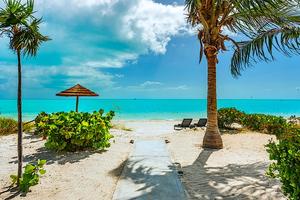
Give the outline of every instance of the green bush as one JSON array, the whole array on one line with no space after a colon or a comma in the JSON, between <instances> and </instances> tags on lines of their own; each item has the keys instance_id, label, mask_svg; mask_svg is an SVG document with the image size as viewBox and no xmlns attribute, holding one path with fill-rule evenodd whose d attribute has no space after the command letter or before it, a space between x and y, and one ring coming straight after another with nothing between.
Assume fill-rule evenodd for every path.
<instances>
[{"instance_id":1,"label":"green bush","mask_svg":"<svg viewBox=\"0 0 300 200\"><path fill-rule=\"evenodd\" d=\"M287 121L287 120L282 117L260 114L248 114L250 115L246 115L242 123L242 125L249 129L253 131L257 131L275 135L278 137L284 132L291 126Z\"/></svg>"},{"instance_id":2,"label":"green bush","mask_svg":"<svg viewBox=\"0 0 300 200\"><path fill-rule=\"evenodd\" d=\"M242 124L241 123L245 117L245 113L240 111L235 108L223 108L218 110L218 124L220 128L230 128L230 126L234 123Z\"/></svg>"},{"instance_id":3,"label":"green bush","mask_svg":"<svg viewBox=\"0 0 300 200\"><path fill-rule=\"evenodd\" d=\"M114 112L112 111L108 112L105 116L103 115L104 111L100 110L92 113L74 112L73 111L68 113L64 112L53 113L51 114L41 113L37 116L35 122L37 134L47 135L47 141L44 145L48 148L53 149L60 151L64 150L69 151L73 151L80 150L88 148L97 149L103 149L108 148L110 144L109 140L113 137L108 130L111 128L111 121L114 116Z\"/></svg>"},{"instance_id":4,"label":"green bush","mask_svg":"<svg viewBox=\"0 0 300 200\"><path fill-rule=\"evenodd\" d=\"M19 181L19 187L22 192L26 193L28 192L30 187L38 184L40 176L46 173L46 170L44 170L44 166L46 162L46 160L38 160L37 164L28 164L25 166L25 170L21 177ZM17 181L17 176L15 175L11 175L12 184L14 185Z\"/></svg>"},{"instance_id":5,"label":"green bush","mask_svg":"<svg viewBox=\"0 0 300 200\"><path fill-rule=\"evenodd\" d=\"M285 136L280 138L278 143L272 141L266 146L271 160L275 160L275 162L271 163L268 170L267 174L272 177L277 178L281 181L282 185L282 189L285 195L286 195L292 200L299 200L300 194L300 128L290 128L287 133L283 134Z\"/></svg>"},{"instance_id":6,"label":"green bush","mask_svg":"<svg viewBox=\"0 0 300 200\"><path fill-rule=\"evenodd\" d=\"M248 129L252 131L257 131L269 134L277 135L275 136L279 137L283 133L288 132L289 128L294 127L294 125L290 123L286 122L288 121L282 117L262 114L247 114L234 108L223 108L218 110L218 123L220 128L230 128L231 124L236 123L237 123Z\"/></svg>"}]
</instances>

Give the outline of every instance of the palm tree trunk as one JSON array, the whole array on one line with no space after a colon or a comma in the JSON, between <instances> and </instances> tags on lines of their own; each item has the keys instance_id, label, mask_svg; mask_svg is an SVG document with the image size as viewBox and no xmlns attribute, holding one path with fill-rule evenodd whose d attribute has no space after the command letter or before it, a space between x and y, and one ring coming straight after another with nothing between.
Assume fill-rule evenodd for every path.
<instances>
[{"instance_id":1,"label":"palm tree trunk","mask_svg":"<svg viewBox=\"0 0 300 200\"><path fill-rule=\"evenodd\" d=\"M205 134L203 141L203 148L208 148L219 149L223 148L223 144L221 136L218 128L217 109L217 104L216 83L216 72L217 56L218 50L214 47L210 46L205 49L206 53L207 63L208 61L208 81L207 102L207 115L208 119L207 126Z\"/></svg>"},{"instance_id":2,"label":"palm tree trunk","mask_svg":"<svg viewBox=\"0 0 300 200\"><path fill-rule=\"evenodd\" d=\"M22 175L22 164L23 160L22 155L22 74L21 63L21 59L20 50L17 50L18 62L18 88L17 99L18 117L18 147L17 145L18 151L18 174L17 185L19 185L19 180Z\"/></svg>"}]
</instances>

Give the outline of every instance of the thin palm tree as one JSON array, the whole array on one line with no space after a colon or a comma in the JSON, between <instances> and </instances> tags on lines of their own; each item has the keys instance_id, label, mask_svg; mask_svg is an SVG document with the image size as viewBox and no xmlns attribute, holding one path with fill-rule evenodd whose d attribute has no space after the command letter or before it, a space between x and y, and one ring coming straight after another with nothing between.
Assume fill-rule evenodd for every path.
<instances>
[{"instance_id":1,"label":"thin palm tree","mask_svg":"<svg viewBox=\"0 0 300 200\"><path fill-rule=\"evenodd\" d=\"M286 55L299 54L299 49L300 45L299 40L300 32L299 25L300 21L299 12L299 0L200 0L185 0L187 15L187 20L193 27L198 28L198 38L200 42L200 63L204 54L206 58L208 69L207 113L208 120L207 127L203 141L203 148L223 148L223 143L218 128L217 111L216 74L216 66L218 62L218 55L220 51L226 51L226 45L231 43L234 50L231 62L231 74L236 77L240 75L242 70L259 61L270 61L274 59L274 50L278 51ZM241 40L235 41L230 34L225 34L225 29L227 33L231 33Z\"/></svg>"},{"instance_id":2,"label":"thin palm tree","mask_svg":"<svg viewBox=\"0 0 300 200\"><path fill-rule=\"evenodd\" d=\"M10 40L9 45L10 49L14 51L17 55L18 67L18 80L17 99L18 121L18 173L17 184L19 184L19 180L22 174L22 129L22 76L21 55L28 56L36 56L38 50L41 43L50 40L47 36L42 35L39 31L39 26L41 22L41 19L38 19L33 16L34 12L34 0L28 0L26 3L22 3L21 0L4 0L5 7L0 9L0 31L1 35L6 35Z\"/></svg>"}]
</instances>

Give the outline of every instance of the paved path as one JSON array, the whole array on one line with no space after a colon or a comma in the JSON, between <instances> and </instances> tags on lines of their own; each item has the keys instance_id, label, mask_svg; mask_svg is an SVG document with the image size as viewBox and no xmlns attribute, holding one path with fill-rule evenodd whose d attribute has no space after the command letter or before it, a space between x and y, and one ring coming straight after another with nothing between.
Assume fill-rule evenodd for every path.
<instances>
[{"instance_id":1,"label":"paved path","mask_svg":"<svg viewBox=\"0 0 300 200\"><path fill-rule=\"evenodd\" d=\"M120 179L118 182L116 190L113 197L113 200L130 200L134 199L143 200L184 200L186 199L184 191L175 169L172 163L166 148L166 144L162 141L136 141L135 147L124 168Z\"/></svg>"}]
</instances>

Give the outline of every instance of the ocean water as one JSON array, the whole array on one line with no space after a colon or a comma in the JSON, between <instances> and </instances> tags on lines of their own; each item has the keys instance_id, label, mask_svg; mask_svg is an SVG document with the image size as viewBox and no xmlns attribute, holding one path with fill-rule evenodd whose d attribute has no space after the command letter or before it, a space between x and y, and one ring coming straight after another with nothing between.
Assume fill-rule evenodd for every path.
<instances>
[{"instance_id":1,"label":"ocean water","mask_svg":"<svg viewBox=\"0 0 300 200\"><path fill-rule=\"evenodd\" d=\"M101 99L81 98L79 104L79 111L90 112L102 108L106 111L113 110L116 112L116 119L136 119L134 120L142 119L179 119L189 117L195 118L206 117L206 99ZM285 116L297 115L300 116L300 100L269 100L247 99L232 100L226 99L220 99L218 102L218 108L227 107L235 107L248 113L260 113ZM39 112L44 111L48 113L62 111L69 111L75 109L75 99L71 98L65 98L67 99L49 100L23 100L23 116L24 120L29 120L34 119ZM16 100L0 100L0 115L5 116L16 118L17 116Z\"/></svg>"}]
</instances>

